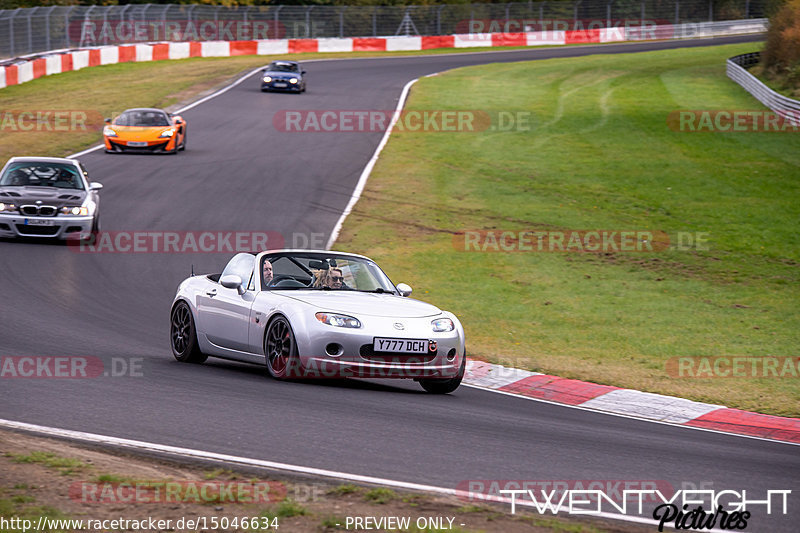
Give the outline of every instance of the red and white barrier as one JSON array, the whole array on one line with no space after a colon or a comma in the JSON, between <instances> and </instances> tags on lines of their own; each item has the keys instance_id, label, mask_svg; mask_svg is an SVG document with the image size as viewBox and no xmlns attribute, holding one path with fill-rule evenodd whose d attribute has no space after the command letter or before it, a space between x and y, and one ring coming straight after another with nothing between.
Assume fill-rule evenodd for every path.
<instances>
[{"instance_id":1,"label":"red and white barrier","mask_svg":"<svg viewBox=\"0 0 800 533\"><path fill-rule=\"evenodd\" d=\"M232 41L172 42L108 46L58 53L52 53L10 66L0 67L0 88L23 83L40 77L94 66L130 62L154 61L195 57L227 57L245 55L277 55L310 52L415 51L427 49L526 46L526 47L635 41L735 34L765 31L766 21L741 21L748 23L721 27L693 25L690 32L682 26L653 26L648 29L616 27L581 30L562 30L510 33L472 33L440 36L288 39Z\"/></svg>"}]
</instances>

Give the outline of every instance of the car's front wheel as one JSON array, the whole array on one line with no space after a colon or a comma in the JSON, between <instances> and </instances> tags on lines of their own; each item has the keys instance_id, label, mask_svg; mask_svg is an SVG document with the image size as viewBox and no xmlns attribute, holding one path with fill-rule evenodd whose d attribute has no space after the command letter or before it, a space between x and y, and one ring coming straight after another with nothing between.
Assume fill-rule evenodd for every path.
<instances>
[{"instance_id":1,"label":"car's front wheel","mask_svg":"<svg viewBox=\"0 0 800 533\"><path fill-rule=\"evenodd\" d=\"M171 321L170 330L172 351L175 358L179 361L193 363L202 363L207 359L207 355L203 354L200 350L197 341L196 330L190 308L186 302L180 301L175 306L171 314Z\"/></svg>"},{"instance_id":2,"label":"car's front wheel","mask_svg":"<svg viewBox=\"0 0 800 533\"><path fill-rule=\"evenodd\" d=\"M438 394L447 394L456 390L460 385L465 374L466 360L466 354L464 354L458 373L453 378L447 379L420 379L419 382L423 389L429 393Z\"/></svg>"},{"instance_id":3,"label":"car's front wheel","mask_svg":"<svg viewBox=\"0 0 800 533\"><path fill-rule=\"evenodd\" d=\"M297 344L292 329L287 319L282 316L277 316L269 325L265 337L264 348L268 373L274 378L282 380L292 377L299 377L299 362Z\"/></svg>"}]
</instances>

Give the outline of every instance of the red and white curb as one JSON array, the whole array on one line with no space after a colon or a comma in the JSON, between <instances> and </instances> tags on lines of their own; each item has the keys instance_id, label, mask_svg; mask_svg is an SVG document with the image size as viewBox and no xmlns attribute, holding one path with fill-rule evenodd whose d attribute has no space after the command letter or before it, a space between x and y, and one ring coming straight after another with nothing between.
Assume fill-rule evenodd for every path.
<instances>
[{"instance_id":1,"label":"red and white curb","mask_svg":"<svg viewBox=\"0 0 800 533\"><path fill-rule=\"evenodd\" d=\"M617 42L657 40L673 40L685 38L702 38L762 32L766 30L766 22L746 21L722 28L693 25L690 33L680 25L651 26L647 29L616 27L579 30L563 30L509 33L474 33L437 36L291 39L185 42L172 42L103 46L72 50L51 51L36 55L9 66L0 67L0 88L20 84L45 76L96 66L129 62L141 62L199 57L228 57L246 55L278 55L299 53L409 51L449 48L556 46L574 44L595 44Z\"/></svg>"},{"instance_id":2,"label":"red and white curb","mask_svg":"<svg viewBox=\"0 0 800 533\"><path fill-rule=\"evenodd\" d=\"M474 360L468 360L463 384L514 395L614 414L655 421L800 444L800 419L774 416L728 408L724 406L693 401L680 398L598 384L522 370Z\"/></svg>"}]
</instances>

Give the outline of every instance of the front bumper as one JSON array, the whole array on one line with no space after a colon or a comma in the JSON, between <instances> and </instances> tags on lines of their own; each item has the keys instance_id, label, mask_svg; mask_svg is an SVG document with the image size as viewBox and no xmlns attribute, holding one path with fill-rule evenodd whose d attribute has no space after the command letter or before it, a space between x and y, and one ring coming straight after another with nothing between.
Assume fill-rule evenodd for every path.
<instances>
[{"instance_id":1,"label":"front bumper","mask_svg":"<svg viewBox=\"0 0 800 533\"><path fill-rule=\"evenodd\" d=\"M299 92L302 90L302 82L292 84L287 80L273 80L269 82L261 82L261 91L276 91Z\"/></svg>"},{"instance_id":2,"label":"front bumper","mask_svg":"<svg viewBox=\"0 0 800 533\"><path fill-rule=\"evenodd\" d=\"M88 238L92 230L94 219L92 215L82 216L70 216L60 215L52 217L32 216L27 216L11 214L1 214L0 219L0 237L7 238L29 237L34 238L52 238L61 239L76 238L81 239Z\"/></svg>"},{"instance_id":3,"label":"front bumper","mask_svg":"<svg viewBox=\"0 0 800 533\"><path fill-rule=\"evenodd\" d=\"M141 141L148 143L144 146L129 146L126 141L115 138L111 138L105 137L104 140L106 151L113 152L148 153L162 153L174 150L174 142L177 142L177 135L170 138L164 139L160 139L156 141Z\"/></svg>"},{"instance_id":4,"label":"front bumper","mask_svg":"<svg viewBox=\"0 0 800 533\"><path fill-rule=\"evenodd\" d=\"M354 377L377 378L452 378L458 373L464 354L464 341L460 329L449 332L432 332L430 325L431 316L421 319L403 319L407 328L401 332L392 327L396 319L379 317L366 317L371 325L356 329L341 328L320 324L311 325L308 338L297 344L301 347L299 356L303 378L333 378ZM374 337L428 340L428 353L410 354L374 352L373 347Z\"/></svg>"}]
</instances>

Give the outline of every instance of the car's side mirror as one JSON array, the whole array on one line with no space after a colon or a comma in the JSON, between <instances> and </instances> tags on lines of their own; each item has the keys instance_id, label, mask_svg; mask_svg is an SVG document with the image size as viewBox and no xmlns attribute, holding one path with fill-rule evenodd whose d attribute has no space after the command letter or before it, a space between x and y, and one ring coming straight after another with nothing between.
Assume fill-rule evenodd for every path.
<instances>
[{"instance_id":1,"label":"car's side mirror","mask_svg":"<svg viewBox=\"0 0 800 533\"><path fill-rule=\"evenodd\" d=\"M183 124L183 122L180 118L176 118L175 121L175 123L181 125L179 124Z\"/></svg>"},{"instance_id":2,"label":"car's side mirror","mask_svg":"<svg viewBox=\"0 0 800 533\"><path fill-rule=\"evenodd\" d=\"M307 71L303 70L302 69L301 74L305 75L307 73L305 72Z\"/></svg>"},{"instance_id":3,"label":"car's side mirror","mask_svg":"<svg viewBox=\"0 0 800 533\"><path fill-rule=\"evenodd\" d=\"M104 123L109 124L111 124L111 118L105 118L104 121Z\"/></svg>"},{"instance_id":4,"label":"car's side mirror","mask_svg":"<svg viewBox=\"0 0 800 533\"><path fill-rule=\"evenodd\" d=\"M228 275L224 276L220 279L220 283L223 287L233 289L237 289L238 294L240 295L244 294L245 290L243 286L243 282L241 277L233 274Z\"/></svg>"},{"instance_id":5,"label":"car's side mirror","mask_svg":"<svg viewBox=\"0 0 800 533\"><path fill-rule=\"evenodd\" d=\"M89 190L92 191L98 191L102 189L103 187L104 186L100 183L98 182L94 182L90 184Z\"/></svg>"},{"instance_id":6,"label":"car's side mirror","mask_svg":"<svg viewBox=\"0 0 800 533\"><path fill-rule=\"evenodd\" d=\"M399 283L396 287L400 295L400 296L407 297L412 293L413 289L408 285L404 283Z\"/></svg>"}]
</instances>

